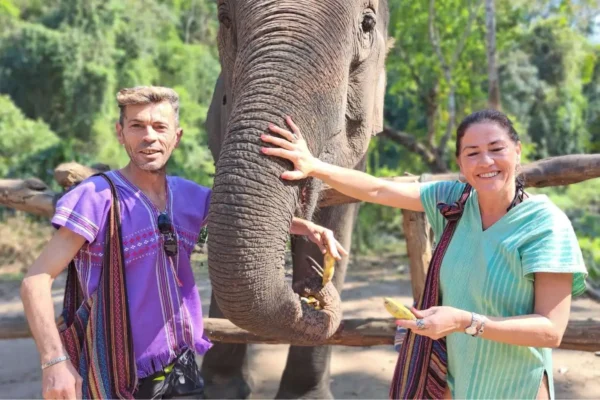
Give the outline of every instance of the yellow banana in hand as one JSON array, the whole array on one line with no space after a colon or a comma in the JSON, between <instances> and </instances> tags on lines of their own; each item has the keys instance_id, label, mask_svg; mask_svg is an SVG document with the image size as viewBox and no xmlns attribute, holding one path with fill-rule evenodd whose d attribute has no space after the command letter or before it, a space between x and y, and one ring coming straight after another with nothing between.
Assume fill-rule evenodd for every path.
<instances>
[{"instance_id":1,"label":"yellow banana in hand","mask_svg":"<svg viewBox=\"0 0 600 400\"><path fill-rule=\"evenodd\" d=\"M406 307L390 298L386 297L384 299L384 306L386 309L394 318L402 320L416 320L415 315Z\"/></svg>"},{"instance_id":2,"label":"yellow banana in hand","mask_svg":"<svg viewBox=\"0 0 600 400\"><path fill-rule=\"evenodd\" d=\"M331 254L328 250L324 256L324 262L322 278L322 285L324 286L331 281L334 275L335 258Z\"/></svg>"}]
</instances>

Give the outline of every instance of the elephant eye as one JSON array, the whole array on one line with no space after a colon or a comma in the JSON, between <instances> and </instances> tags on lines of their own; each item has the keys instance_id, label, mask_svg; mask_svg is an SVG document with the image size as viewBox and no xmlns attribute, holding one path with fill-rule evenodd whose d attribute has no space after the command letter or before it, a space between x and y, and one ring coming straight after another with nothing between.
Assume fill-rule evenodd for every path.
<instances>
[{"instance_id":1,"label":"elephant eye","mask_svg":"<svg viewBox=\"0 0 600 400\"><path fill-rule=\"evenodd\" d=\"M229 16L227 6L224 4L220 4L218 10L218 18L220 23L228 29L231 27L231 19Z\"/></svg>"},{"instance_id":2,"label":"elephant eye","mask_svg":"<svg viewBox=\"0 0 600 400\"><path fill-rule=\"evenodd\" d=\"M375 28L376 24L376 20L374 15L370 14L365 14L361 23L363 32L368 33L372 32Z\"/></svg>"}]
</instances>

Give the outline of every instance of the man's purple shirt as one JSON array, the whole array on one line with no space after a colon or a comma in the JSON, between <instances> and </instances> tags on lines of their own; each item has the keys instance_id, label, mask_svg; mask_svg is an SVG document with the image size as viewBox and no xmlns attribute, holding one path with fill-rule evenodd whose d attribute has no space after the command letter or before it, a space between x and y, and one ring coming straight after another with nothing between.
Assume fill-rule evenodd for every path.
<instances>
[{"instance_id":1,"label":"man's purple shirt","mask_svg":"<svg viewBox=\"0 0 600 400\"><path fill-rule=\"evenodd\" d=\"M167 211L176 232L178 245L178 254L171 259L166 254L163 248L163 237L158 230L157 221L160 212L144 194L118 171L112 171L107 174L117 188L120 204L122 237L124 252L129 309L138 377L142 378L162 369L171 363L182 350L189 348L202 355L212 346L204 334L201 303L190 264L191 253L207 217L211 190L184 179L176 177L167 177ZM96 289L99 282L105 237L106 222L111 201L111 193L107 182L101 177L91 177L67 193L58 201L52 222L55 227L63 226L84 237L87 242L78 252L74 260L85 297L89 297ZM178 286L176 275L182 286Z\"/></svg>"}]
</instances>

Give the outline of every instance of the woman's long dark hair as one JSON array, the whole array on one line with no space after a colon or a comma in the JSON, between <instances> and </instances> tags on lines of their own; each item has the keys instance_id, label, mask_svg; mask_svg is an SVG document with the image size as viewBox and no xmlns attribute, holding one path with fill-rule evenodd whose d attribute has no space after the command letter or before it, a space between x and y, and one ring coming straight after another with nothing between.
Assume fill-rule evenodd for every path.
<instances>
[{"instance_id":1,"label":"woman's long dark hair","mask_svg":"<svg viewBox=\"0 0 600 400\"><path fill-rule=\"evenodd\" d=\"M505 130L508 136L513 143L518 144L520 141L519 136L515 129L511 120L506 115L499 111L491 109L485 109L471 114L464 118L457 129L456 144L456 157L458 157L460 153L462 139L469 127L475 124L488 122L493 123ZM516 188L515 197L512 202L507 211L509 210L519 203L522 202L525 195L524 188L524 179L518 174L516 174L515 184Z\"/></svg>"}]
</instances>

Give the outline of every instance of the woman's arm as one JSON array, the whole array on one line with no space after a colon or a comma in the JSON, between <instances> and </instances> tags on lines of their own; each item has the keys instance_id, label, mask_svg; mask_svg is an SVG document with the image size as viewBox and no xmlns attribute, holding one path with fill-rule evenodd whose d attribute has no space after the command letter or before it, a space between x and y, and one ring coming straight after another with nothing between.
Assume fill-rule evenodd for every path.
<instances>
[{"instance_id":1,"label":"woman's arm","mask_svg":"<svg viewBox=\"0 0 600 400\"><path fill-rule=\"evenodd\" d=\"M504 318L483 316L485 324L484 332L480 337L486 339L518 346L543 347L555 348L559 347L569 319L573 275L569 273L536 273L534 286L535 294L534 314ZM450 307L433 307L424 311L413 310L417 318L421 318L425 325L424 329L418 330L415 321L398 321L396 325L411 329L415 333L437 339L444 337L451 333L462 332L471 324L471 312Z\"/></svg>"},{"instance_id":2,"label":"woman's arm","mask_svg":"<svg viewBox=\"0 0 600 400\"><path fill-rule=\"evenodd\" d=\"M502 318L487 318L482 338L515 345L537 347L546 347L555 348L560 346L569 318L571 302L571 294L573 275L568 273L536 273L534 286L535 296L534 314L520 317ZM471 317L469 312L468 326Z\"/></svg>"},{"instance_id":3,"label":"woman's arm","mask_svg":"<svg viewBox=\"0 0 600 400\"><path fill-rule=\"evenodd\" d=\"M416 211L423 211L420 195L420 183L400 183L377 178L363 172L332 165L321 161L312 156L304 139L299 129L288 116L286 120L293 132L271 125L269 127L272 132L278 134L281 138L270 135L263 135L262 140L275 146L261 149L264 154L283 158L294 163L295 171L287 171L282 175L282 179L293 180L299 180L310 176L321 180L340 192L346 195L363 201Z\"/></svg>"}]
</instances>

